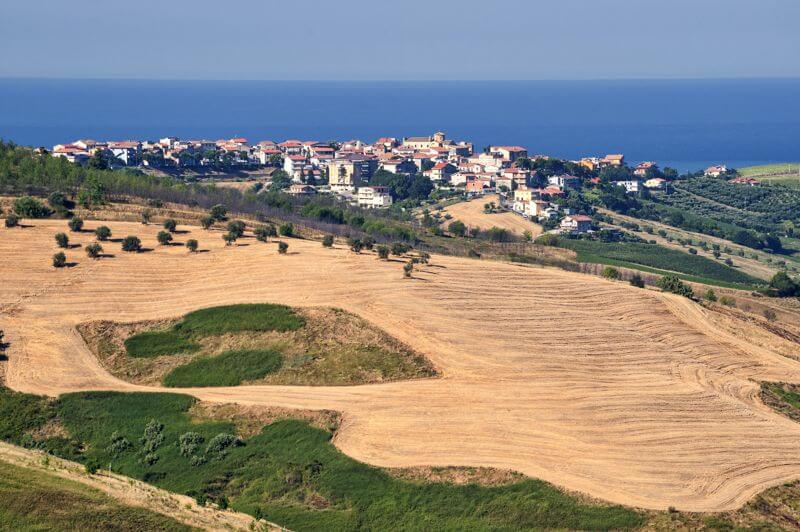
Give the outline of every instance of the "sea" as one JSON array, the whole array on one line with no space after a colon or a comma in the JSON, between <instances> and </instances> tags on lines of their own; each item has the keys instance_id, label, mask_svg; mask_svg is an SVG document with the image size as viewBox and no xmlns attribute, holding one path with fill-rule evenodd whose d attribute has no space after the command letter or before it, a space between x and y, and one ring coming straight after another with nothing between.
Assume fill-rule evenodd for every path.
<instances>
[{"instance_id":1,"label":"sea","mask_svg":"<svg viewBox=\"0 0 800 532\"><path fill-rule=\"evenodd\" d=\"M251 141L296 139L322 141L359 139L369 143L380 137L420 136L442 131L451 139L472 141L477 149L494 144L527 146L529 153L572 159L623 152L629 162L652 161L684 171L693 171L716 163L736 167L800 160L800 79L560 81L393 81L365 82L315 81L193 81L24 79L0 78L0 138L25 145L50 147L82 138L102 140L153 139L169 136L197 139L244 137Z\"/></svg>"}]
</instances>

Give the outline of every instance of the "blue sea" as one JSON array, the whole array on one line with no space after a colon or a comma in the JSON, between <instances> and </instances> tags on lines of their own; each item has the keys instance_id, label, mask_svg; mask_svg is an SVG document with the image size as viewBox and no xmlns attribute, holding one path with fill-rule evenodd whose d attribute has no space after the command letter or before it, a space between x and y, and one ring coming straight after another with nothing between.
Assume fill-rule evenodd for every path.
<instances>
[{"instance_id":1,"label":"blue sea","mask_svg":"<svg viewBox=\"0 0 800 532\"><path fill-rule=\"evenodd\" d=\"M103 140L156 139L165 136L217 139L243 135L251 141L296 138L305 140L358 139L370 142L381 136L427 135L442 129L450 138L472 140L478 148L491 144L520 144L533 153L567 158L623 152L630 162L651 160L683 170L695 170L716 162L736 166L800 160L800 79L762 80L557 81L449 82L339 82L62 80L0 79L0 138L28 145L47 147L85 137Z\"/></svg>"}]
</instances>

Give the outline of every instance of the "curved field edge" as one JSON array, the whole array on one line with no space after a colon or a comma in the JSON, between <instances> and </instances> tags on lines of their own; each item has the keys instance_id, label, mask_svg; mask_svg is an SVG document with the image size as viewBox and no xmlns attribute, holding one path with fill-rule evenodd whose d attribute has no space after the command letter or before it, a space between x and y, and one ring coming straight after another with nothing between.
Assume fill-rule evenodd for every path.
<instances>
[{"instance_id":1,"label":"curved field edge","mask_svg":"<svg viewBox=\"0 0 800 532\"><path fill-rule=\"evenodd\" d=\"M292 418L275 421L248 438L237 438L234 422L192 419L188 413L197 400L188 396L162 393L87 392L64 395L55 400L3 390L0 394L0 409L5 419L0 424L3 439L32 448L38 448L91 466L103 465L118 473L145 481L166 490L230 506L234 509L299 530L372 528L439 529L529 529L540 528L599 529L629 529L643 525L645 514L625 507L589 502L565 493L542 481L530 479L494 486L483 486L476 483L461 485L439 482L427 483L405 480L345 456L331 444L332 433ZM47 422L63 424L65 431L56 437L40 430ZM186 445L187 434L192 434L193 446Z\"/></svg>"},{"instance_id":2,"label":"curved field edge","mask_svg":"<svg viewBox=\"0 0 800 532\"><path fill-rule=\"evenodd\" d=\"M323 307L293 308L270 304L252 304L211 307L190 313L182 318L125 323L102 321L81 323L75 327L86 344L105 368L115 376L132 383L175 387L234 386L243 384L354 385L437 377L436 369L427 358L385 331L356 315L337 308ZM201 314L213 329L195 324ZM272 319L275 308L283 315L280 320ZM231 308L234 315L216 319L221 314L231 314ZM236 327L221 326L226 320Z\"/></svg>"}]
</instances>

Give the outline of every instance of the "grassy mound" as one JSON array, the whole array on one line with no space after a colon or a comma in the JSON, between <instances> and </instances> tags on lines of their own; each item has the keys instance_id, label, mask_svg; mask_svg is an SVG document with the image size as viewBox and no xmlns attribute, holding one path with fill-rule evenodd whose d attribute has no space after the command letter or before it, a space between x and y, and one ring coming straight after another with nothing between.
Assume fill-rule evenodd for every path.
<instances>
[{"instance_id":1,"label":"grassy mound","mask_svg":"<svg viewBox=\"0 0 800 532\"><path fill-rule=\"evenodd\" d=\"M187 531L193 529L166 516L141 508L121 505L101 492L75 482L43 472L31 470L0 462L0 530L30 530L133 531L148 530L171 531Z\"/></svg>"},{"instance_id":2,"label":"grassy mound","mask_svg":"<svg viewBox=\"0 0 800 532\"><path fill-rule=\"evenodd\" d=\"M200 347L198 344L187 339L182 336L174 330L169 330L165 331L151 331L145 332L132 336L124 341L124 345L129 356L140 358L150 358L158 356L169 355L184 352L196 352Z\"/></svg>"},{"instance_id":3,"label":"grassy mound","mask_svg":"<svg viewBox=\"0 0 800 532\"><path fill-rule=\"evenodd\" d=\"M244 331L288 331L298 329L304 325L304 319L287 306L271 304L239 304L203 309L187 314L181 322L175 326L175 330L187 335L214 335Z\"/></svg>"},{"instance_id":4,"label":"grassy mound","mask_svg":"<svg viewBox=\"0 0 800 532\"><path fill-rule=\"evenodd\" d=\"M273 350L241 350L237 351L229 351L214 357L205 357L196 359L189 363L174 369L163 378L163 385L170 387L236 386L245 381L258 379L279 369L282 364L282 357L280 353Z\"/></svg>"},{"instance_id":5,"label":"grassy mound","mask_svg":"<svg viewBox=\"0 0 800 532\"><path fill-rule=\"evenodd\" d=\"M54 405L45 399L26 396L47 406L60 418L82 450L77 460L111 467L116 471L178 493L188 493L200 499L227 500L234 509L260 516L295 530L346 530L369 529L461 530L580 529L587 530L628 529L640 526L644 520L643 514L624 507L591 503L565 493L544 482L530 479L498 486L458 485L443 482L423 483L398 479L382 470L350 459L331 444L331 433L297 420L286 419L266 425L260 433L244 440L236 440L234 423L196 420L187 413L196 400L188 396L173 394L92 392L63 395Z\"/></svg>"}]
</instances>

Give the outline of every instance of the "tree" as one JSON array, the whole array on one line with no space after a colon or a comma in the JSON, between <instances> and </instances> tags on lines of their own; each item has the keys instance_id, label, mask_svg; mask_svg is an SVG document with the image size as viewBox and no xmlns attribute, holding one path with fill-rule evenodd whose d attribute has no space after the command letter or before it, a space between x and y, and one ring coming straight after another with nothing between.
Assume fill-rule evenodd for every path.
<instances>
[{"instance_id":1,"label":"tree","mask_svg":"<svg viewBox=\"0 0 800 532\"><path fill-rule=\"evenodd\" d=\"M274 226L270 225L269 226L263 225L255 228L254 231L257 240L263 242L267 242L270 236L275 236L276 232Z\"/></svg>"},{"instance_id":2,"label":"tree","mask_svg":"<svg viewBox=\"0 0 800 532\"><path fill-rule=\"evenodd\" d=\"M84 223L82 219L77 217L74 217L69 220L68 225L71 231L76 232L81 232Z\"/></svg>"},{"instance_id":3,"label":"tree","mask_svg":"<svg viewBox=\"0 0 800 532\"><path fill-rule=\"evenodd\" d=\"M285 223L287 224L282 224L279 229L280 234L281 236L292 237L294 234L294 227L292 223Z\"/></svg>"},{"instance_id":4,"label":"tree","mask_svg":"<svg viewBox=\"0 0 800 532\"><path fill-rule=\"evenodd\" d=\"M358 254L360 253L364 246L363 242L360 239L356 238L350 238L348 242L349 245L351 250L352 251Z\"/></svg>"},{"instance_id":5,"label":"tree","mask_svg":"<svg viewBox=\"0 0 800 532\"><path fill-rule=\"evenodd\" d=\"M634 273L631 277L629 281L630 285L633 286L640 288L644 288L645 287L645 283L643 278L642 277L639 273Z\"/></svg>"},{"instance_id":6,"label":"tree","mask_svg":"<svg viewBox=\"0 0 800 532\"><path fill-rule=\"evenodd\" d=\"M406 244L401 242L394 242L391 247L391 253L396 256L401 256L409 251L410 247Z\"/></svg>"},{"instance_id":7,"label":"tree","mask_svg":"<svg viewBox=\"0 0 800 532\"><path fill-rule=\"evenodd\" d=\"M52 263L54 267L59 268L66 266L66 256L63 252L59 252L54 254L52 258Z\"/></svg>"},{"instance_id":8,"label":"tree","mask_svg":"<svg viewBox=\"0 0 800 532\"><path fill-rule=\"evenodd\" d=\"M378 258L384 260L388 260L390 251L389 247L385 245L379 245L378 247L377 245L377 250Z\"/></svg>"},{"instance_id":9,"label":"tree","mask_svg":"<svg viewBox=\"0 0 800 532\"><path fill-rule=\"evenodd\" d=\"M409 278L412 276L413 268L413 263L412 261L408 261L408 262L404 264L403 269L405 278Z\"/></svg>"},{"instance_id":10,"label":"tree","mask_svg":"<svg viewBox=\"0 0 800 532\"><path fill-rule=\"evenodd\" d=\"M148 209L146 209L141 212L141 222L143 225L147 225L150 221L152 217L152 213L153 212Z\"/></svg>"},{"instance_id":11,"label":"tree","mask_svg":"<svg viewBox=\"0 0 800 532\"><path fill-rule=\"evenodd\" d=\"M774 275L769 284L771 296L772 295L779 297L791 297L796 295L800 295L798 284L784 272L780 271Z\"/></svg>"},{"instance_id":12,"label":"tree","mask_svg":"<svg viewBox=\"0 0 800 532\"><path fill-rule=\"evenodd\" d=\"M185 245L188 250L193 253L197 251L198 247L198 241L195 239L190 239L186 241Z\"/></svg>"},{"instance_id":13,"label":"tree","mask_svg":"<svg viewBox=\"0 0 800 532\"><path fill-rule=\"evenodd\" d=\"M371 250L372 250L375 244L375 239L368 235L361 239L364 249Z\"/></svg>"},{"instance_id":14,"label":"tree","mask_svg":"<svg viewBox=\"0 0 800 532\"><path fill-rule=\"evenodd\" d=\"M236 220L234 221L230 221L227 225L227 229L229 233L236 235L237 239L243 236L246 226L244 222L240 220Z\"/></svg>"},{"instance_id":15,"label":"tree","mask_svg":"<svg viewBox=\"0 0 800 532\"><path fill-rule=\"evenodd\" d=\"M167 231L160 231L157 235L157 239L160 245L164 246L169 244L172 241L173 237L171 233Z\"/></svg>"},{"instance_id":16,"label":"tree","mask_svg":"<svg viewBox=\"0 0 800 532\"><path fill-rule=\"evenodd\" d=\"M707 301L711 302L715 302L717 301L717 297L715 292L713 289L709 289L703 294L703 298Z\"/></svg>"},{"instance_id":17,"label":"tree","mask_svg":"<svg viewBox=\"0 0 800 532\"><path fill-rule=\"evenodd\" d=\"M100 170L106 170L110 168L110 165L106 153L102 150L97 150L93 156L89 160L87 164L89 168Z\"/></svg>"},{"instance_id":18,"label":"tree","mask_svg":"<svg viewBox=\"0 0 800 532\"><path fill-rule=\"evenodd\" d=\"M327 247L329 248L333 246L334 241L334 237L331 235L324 235L322 242L323 247Z\"/></svg>"},{"instance_id":19,"label":"tree","mask_svg":"<svg viewBox=\"0 0 800 532\"><path fill-rule=\"evenodd\" d=\"M529 230L525 230L523 233L523 239L527 242L531 242L533 239L532 232Z\"/></svg>"},{"instance_id":20,"label":"tree","mask_svg":"<svg viewBox=\"0 0 800 532\"><path fill-rule=\"evenodd\" d=\"M274 192L279 192L287 188L292 184L292 180L291 176L280 168L272 173L271 178L271 183L269 189Z\"/></svg>"},{"instance_id":21,"label":"tree","mask_svg":"<svg viewBox=\"0 0 800 532\"><path fill-rule=\"evenodd\" d=\"M684 296L688 298L693 298L694 294L691 288L680 280L676 275L665 275L658 280L657 285L662 291L669 292Z\"/></svg>"},{"instance_id":22,"label":"tree","mask_svg":"<svg viewBox=\"0 0 800 532\"><path fill-rule=\"evenodd\" d=\"M222 237L225 242L226 246L229 246L233 244L238 238L238 237L235 233L227 232Z\"/></svg>"},{"instance_id":23,"label":"tree","mask_svg":"<svg viewBox=\"0 0 800 532\"><path fill-rule=\"evenodd\" d=\"M602 269L601 276L604 278L612 280L619 280L621 276L619 271L617 269L610 266L607 266Z\"/></svg>"},{"instance_id":24,"label":"tree","mask_svg":"<svg viewBox=\"0 0 800 532\"><path fill-rule=\"evenodd\" d=\"M64 233L60 232L55 235L55 240L59 248L67 248L69 244L69 240L68 236Z\"/></svg>"},{"instance_id":25,"label":"tree","mask_svg":"<svg viewBox=\"0 0 800 532\"><path fill-rule=\"evenodd\" d=\"M215 221L225 221L227 213L227 209L224 205L220 204L216 204L210 209L209 214Z\"/></svg>"},{"instance_id":26,"label":"tree","mask_svg":"<svg viewBox=\"0 0 800 532\"><path fill-rule=\"evenodd\" d=\"M167 219L163 222L163 226L168 232L173 233L176 231L177 227L177 222L173 219L169 218L171 219Z\"/></svg>"},{"instance_id":27,"label":"tree","mask_svg":"<svg viewBox=\"0 0 800 532\"><path fill-rule=\"evenodd\" d=\"M105 241L111 237L112 233L109 227L103 225L96 228L95 233L96 237L101 241Z\"/></svg>"},{"instance_id":28,"label":"tree","mask_svg":"<svg viewBox=\"0 0 800 532\"><path fill-rule=\"evenodd\" d=\"M141 249L141 242L139 238L131 235L132 236L127 236L122 240L121 247L123 251L128 252L139 252Z\"/></svg>"},{"instance_id":29,"label":"tree","mask_svg":"<svg viewBox=\"0 0 800 532\"><path fill-rule=\"evenodd\" d=\"M13 209L16 214L23 218L44 218L51 215L53 212L40 201L30 196L23 196L15 200L13 204Z\"/></svg>"},{"instance_id":30,"label":"tree","mask_svg":"<svg viewBox=\"0 0 800 532\"><path fill-rule=\"evenodd\" d=\"M91 243L86 246L86 250L87 256L94 259L98 258L103 251L103 249L101 245L97 243Z\"/></svg>"},{"instance_id":31,"label":"tree","mask_svg":"<svg viewBox=\"0 0 800 532\"><path fill-rule=\"evenodd\" d=\"M285 242L282 241L278 242L278 253L281 254L286 254L288 250L289 245Z\"/></svg>"},{"instance_id":32,"label":"tree","mask_svg":"<svg viewBox=\"0 0 800 532\"><path fill-rule=\"evenodd\" d=\"M7 228L11 228L15 227L19 225L19 217L12 213L10 213L6 216L5 221L5 225Z\"/></svg>"},{"instance_id":33,"label":"tree","mask_svg":"<svg viewBox=\"0 0 800 532\"><path fill-rule=\"evenodd\" d=\"M419 255L419 262L422 264L428 264L430 261L430 254L426 252L420 250Z\"/></svg>"},{"instance_id":34,"label":"tree","mask_svg":"<svg viewBox=\"0 0 800 532\"><path fill-rule=\"evenodd\" d=\"M452 234L456 236L463 237L466 233L466 225L462 222L458 220L455 220L448 225L448 231Z\"/></svg>"},{"instance_id":35,"label":"tree","mask_svg":"<svg viewBox=\"0 0 800 532\"><path fill-rule=\"evenodd\" d=\"M200 223L202 228L207 230L208 229L214 224L215 220L214 216L208 215L206 216L205 216L200 219Z\"/></svg>"},{"instance_id":36,"label":"tree","mask_svg":"<svg viewBox=\"0 0 800 532\"><path fill-rule=\"evenodd\" d=\"M61 192L55 191L49 194L47 201L51 208L57 212L61 213L65 213L68 209L68 201L66 197Z\"/></svg>"}]
</instances>

